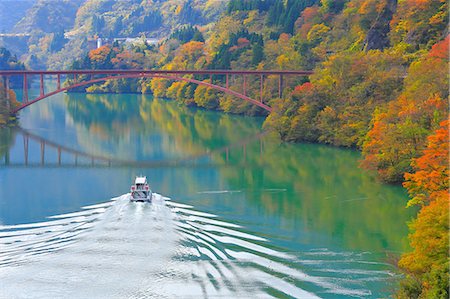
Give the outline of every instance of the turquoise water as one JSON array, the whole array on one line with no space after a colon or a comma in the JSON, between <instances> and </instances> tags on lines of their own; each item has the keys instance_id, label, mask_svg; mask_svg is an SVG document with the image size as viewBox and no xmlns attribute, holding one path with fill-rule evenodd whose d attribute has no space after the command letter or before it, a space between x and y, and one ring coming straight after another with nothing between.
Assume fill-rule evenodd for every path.
<instances>
[{"instance_id":1,"label":"turquoise water","mask_svg":"<svg viewBox=\"0 0 450 299\"><path fill-rule=\"evenodd\" d=\"M304 298L387 297L393 291L398 275L389 261L407 249L407 222L412 214L404 208L407 196L401 187L381 184L371 175L358 168L359 152L311 144L282 144L274 135L262 131L263 119L229 115L181 106L174 102L138 95L106 95L60 94L31 106L20 113L20 128L0 130L0 278L2 282L0 297L15 298L75 297L79 298L174 297L291 297ZM146 175L159 198L151 204L129 204L126 194L135 175Z\"/></svg>"}]
</instances>

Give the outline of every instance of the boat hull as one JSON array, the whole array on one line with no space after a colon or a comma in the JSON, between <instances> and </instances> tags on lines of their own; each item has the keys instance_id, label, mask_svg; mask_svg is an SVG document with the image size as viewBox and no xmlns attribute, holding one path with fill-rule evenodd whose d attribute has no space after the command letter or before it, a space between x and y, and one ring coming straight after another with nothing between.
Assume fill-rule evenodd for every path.
<instances>
[{"instance_id":1,"label":"boat hull","mask_svg":"<svg viewBox=\"0 0 450 299\"><path fill-rule=\"evenodd\" d=\"M144 193L146 192L132 192L130 195L130 201L135 202L151 202L152 198L152 193L150 192Z\"/></svg>"}]
</instances>

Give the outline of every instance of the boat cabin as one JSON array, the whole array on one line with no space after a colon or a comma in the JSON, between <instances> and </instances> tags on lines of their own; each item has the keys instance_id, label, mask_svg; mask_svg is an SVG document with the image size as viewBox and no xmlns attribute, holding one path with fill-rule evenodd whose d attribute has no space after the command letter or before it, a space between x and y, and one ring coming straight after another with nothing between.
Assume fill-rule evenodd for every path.
<instances>
[{"instance_id":1,"label":"boat cabin","mask_svg":"<svg viewBox=\"0 0 450 299\"><path fill-rule=\"evenodd\" d=\"M150 201L152 197L152 192L148 184L146 176L137 176L134 183L131 187L131 195L130 200L133 201Z\"/></svg>"}]
</instances>

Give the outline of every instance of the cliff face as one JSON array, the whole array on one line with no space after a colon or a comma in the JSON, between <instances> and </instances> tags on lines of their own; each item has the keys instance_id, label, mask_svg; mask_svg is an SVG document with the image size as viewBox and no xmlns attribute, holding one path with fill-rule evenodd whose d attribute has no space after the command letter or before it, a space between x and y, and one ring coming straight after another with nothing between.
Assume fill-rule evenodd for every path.
<instances>
[{"instance_id":1,"label":"cliff face","mask_svg":"<svg viewBox=\"0 0 450 299\"><path fill-rule=\"evenodd\" d=\"M380 12L375 22L368 32L364 44L364 49L367 51L374 49L383 49L390 46L389 41L388 34L390 30L390 23L397 8L397 0L386 0L384 6Z\"/></svg>"}]
</instances>

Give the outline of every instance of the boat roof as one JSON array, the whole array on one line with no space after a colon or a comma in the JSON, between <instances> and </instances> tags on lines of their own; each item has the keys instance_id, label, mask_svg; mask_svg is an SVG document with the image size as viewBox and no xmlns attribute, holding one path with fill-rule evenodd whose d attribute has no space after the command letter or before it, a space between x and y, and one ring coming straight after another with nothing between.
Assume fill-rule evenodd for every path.
<instances>
[{"instance_id":1,"label":"boat roof","mask_svg":"<svg viewBox=\"0 0 450 299\"><path fill-rule=\"evenodd\" d=\"M145 176L141 177L136 177L135 182L135 184L145 184L147 181Z\"/></svg>"}]
</instances>

